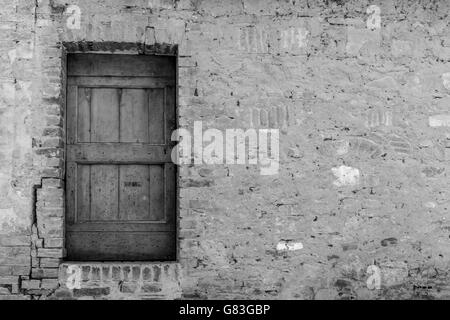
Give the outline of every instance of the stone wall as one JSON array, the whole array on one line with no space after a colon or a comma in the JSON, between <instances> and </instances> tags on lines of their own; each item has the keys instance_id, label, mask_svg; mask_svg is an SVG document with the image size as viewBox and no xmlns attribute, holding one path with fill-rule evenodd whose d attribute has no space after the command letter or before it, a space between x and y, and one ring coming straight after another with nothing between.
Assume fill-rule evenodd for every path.
<instances>
[{"instance_id":1,"label":"stone wall","mask_svg":"<svg viewBox=\"0 0 450 320\"><path fill-rule=\"evenodd\" d=\"M142 298L142 288L160 288L163 293L153 298L362 299L450 298L449 262L450 148L450 5L448 1L376 0L372 1L340 0L110 0L0 0L0 299L93 298ZM146 283L140 275L124 287L125 271L138 266L141 271L165 268L163 264L120 267L120 276L96 281L96 270L113 270L115 265L87 264L82 289L66 288L67 265L64 261L64 165L65 51L178 54L178 111L180 127L191 129L194 121L202 121L205 128L276 128L280 130L280 169L277 175L262 176L256 165L186 165L179 168L179 257L165 283Z\"/></svg>"}]
</instances>

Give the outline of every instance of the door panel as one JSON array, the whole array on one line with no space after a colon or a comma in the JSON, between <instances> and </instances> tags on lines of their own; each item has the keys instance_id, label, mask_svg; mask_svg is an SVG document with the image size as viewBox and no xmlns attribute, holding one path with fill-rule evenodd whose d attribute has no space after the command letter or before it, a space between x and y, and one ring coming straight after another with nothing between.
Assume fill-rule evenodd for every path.
<instances>
[{"instance_id":1,"label":"door panel","mask_svg":"<svg viewBox=\"0 0 450 320\"><path fill-rule=\"evenodd\" d=\"M91 88L91 106L90 110L91 116L91 127L90 142L119 142L119 101L120 89L110 88Z\"/></svg>"},{"instance_id":2,"label":"door panel","mask_svg":"<svg viewBox=\"0 0 450 320\"><path fill-rule=\"evenodd\" d=\"M67 251L71 253L71 260L96 261L105 261L112 260L111 257L120 257L120 261L152 261L173 260L173 251L175 251L175 233L171 232L155 232L151 233L147 232L119 233L115 232L103 232L99 238L99 232L86 232L82 233L69 233L67 236Z\"/></svg>"},{"instance_id":3,"label":"door panel","mask_svg":"<svg viewBox=\"0 0 450 320\"><path fill-rule=\"evenodd\" d=\"M119 191L120 199L119 198L120 207L119 219L122 221L150 221L150 189L159 188L164 188L158 185L154 186L150 179L150 166L144 165L122 165L119 167L120 175Z\"/></svg>"},{"instance_id":4,"label":"door panel","mask_svg":"<svg viewBox=\"0 0 450 320\"><path fill-rule=\"evenodd\" d=\"M150 215L149 219L153 221L164 221L166 212L165 211L165 199L164 201L165 193L165 187L164 166L160 165L153 165L149 167L149 173L151 185L150 192Z\"/></svg>"},{"instance_id":5,"label":"door panel","mask_svg":"<svg viewBox=\"0 0 450 320\"><path fill-rule=\"evenodd\" d=\"M149 125L148 91L144 89L123 89L122 94L122 98L120 104L120 142L132 142L149 143Z\"/></svg>"},{"instance_id":6,"label":"door panel","mask_svg":"<svg viewBox=\"0 0 450 320\"><path fill-rule=\"evenodd\" d=\"M73 209L76 210L74 222L89 222L91 218L91 165L75 165L75 172L77 179L76 184L77 192L76 194L77 206Z\"/></svg>"},{"instance_id":7,"label":"door panel","mask_svg":"<svg viewBox=\"0 0 450 320\"><path fill-rule=\"evenodd\" d=\"M91 88L85 87L74 87L74 89L77 93L77 102L76 100L77 106L77 121L77 142L91 142Z\"/></svg>"},{"instance_id":8,"label":"door panel","mask_svg":"<svg viewBox=\"0 0 450 320\"><path fill-rule=\"evenodd\" d=\"M176 167L171 163L170 154L172 145L170 139L171 130L175 129L175 75L174 60L169 57L131 56L125 55L121 57L101 54L77 54L68 56L67 129L67 174L66 178L67 200L66 235L68 260L175 260L176 236L175 220L176 212Z\"/></svg>"},{"instance_id":9,"label":"door panel","mask_svg":"<svg viewBox=\"0 0 450 320\"><path fill-rule=\"evenodd\" d=\"M165 124L166 126L165 118L165 114L164 97L165 93L163 89L149 89L149 115L150 113L149 122L149 131L150 143L155 144L165 144Z\"/></svg>"},{"instance_id":10,"label":"door panel","mask_svg":"<svg viewBox=\"0 0 450 320\"><path fill-rule=\"evenodd\" d=\"M102 165L91 165L90 184L91 201L90 210L90 221L111 221L118 220L119 214L118 205L118 165Z\"/></svg>"},{"instance_id":11,"label":"door panel","mask_svg":"<svg viewBox=\"0 0 450 320\"><path fill-rule=\"evenodd\" d=\"M78 190L77 195L76 222L113 221L164 221L166 216L164 203L166 195L166 183L164 165L129 165L125 164L117 165L88 165L78 164L77 169L77 178Z\"/></svg>"}]
</instances>

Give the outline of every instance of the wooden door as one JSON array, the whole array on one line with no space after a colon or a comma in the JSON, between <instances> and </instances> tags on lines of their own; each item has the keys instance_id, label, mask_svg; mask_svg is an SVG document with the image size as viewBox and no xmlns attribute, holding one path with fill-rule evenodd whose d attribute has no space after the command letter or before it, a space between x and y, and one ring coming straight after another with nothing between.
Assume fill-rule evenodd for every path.
<instances>
[{"instance_id":1,"label":"wooden door","mask_svg":"<svg viewBox=\"0 0 450 320\"><path fill-rule=\"evenodd\" d=\"M175 62L174 57L97 54L69 54L68 59L67 115L67 141L66 192L67 196L66 235L67 259L81 261L139 261L174 260L176 255L176 167L171 161L171 133L176 128L175 87Z\"/></svg>"}]
</instances>

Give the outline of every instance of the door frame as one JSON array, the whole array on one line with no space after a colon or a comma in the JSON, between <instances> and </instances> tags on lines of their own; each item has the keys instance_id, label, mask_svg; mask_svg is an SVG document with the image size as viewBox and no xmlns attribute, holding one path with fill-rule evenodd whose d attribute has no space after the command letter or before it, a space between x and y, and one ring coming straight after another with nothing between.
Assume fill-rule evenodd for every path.
<instances>
[{"instance_id":1,"label":"door frame","mask_svg":"<svg viewBox=\"0 0 450 320\"><path fill-rule=\"evenodd\" d=\"M66 165L67 143L67 55L73 53L84 54L109 54L120 55L122 54L131 55L168 56L175 57L175 106L176 128L179 128L179 64L178 45L156 45L149 47L141 43L115 43L109 42L105 43L101 42L97 43L91 42L87 44L84 42L63 42L62 45L62 100L61 98L63 116L62 114L63 153L61 161L63 182L62 187L66 191ZM176 243L175 250L175 259L168 261L136 261L139 264L165 262L166 263L180 263L180 206L180 171L177 165L175 165L176 169L175 194L175 229L176 227L175 238ZM63 216L63 238L66 239L65 234L66 200L67 195L64 195ZM134 261L117 261L117 263L130 262ZM64 263L71 262L63 258ZM65 242L63 249L65 258ZM83 261L77 261L73 263L83 263ZM106 263L115 263L115 261L109 261ZM101 50L95 50L95 48L101 48Z\"/></svg>"}]
</instances>

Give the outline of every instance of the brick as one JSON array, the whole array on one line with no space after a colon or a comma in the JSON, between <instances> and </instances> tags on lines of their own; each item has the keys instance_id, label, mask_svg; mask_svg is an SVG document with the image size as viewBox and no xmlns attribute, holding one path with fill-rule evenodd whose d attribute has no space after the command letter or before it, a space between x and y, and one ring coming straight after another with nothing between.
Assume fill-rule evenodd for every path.
<instances>
[{"instance_id":1,"label":"brick","mask_svg":"<svg viewBox=\"0 0 450 320\"><path fill-rule=\"evenodd\" d=\"M62 199L64 195L64 191L63 189L49 188L43 188L37 191L38 202L40 200L45 200L43 201L50 200L58 200ZM57 181L61 179L44 179L47 180Z\"/></svg>"},{"instance_id":2,"label":"brick","mask_svg":"<svg viewBox=\"0 0 450 320\"><path fill-rule=\"evenodd\" d=\"M91 272L92 266L84 265L82 267L81 265L82 274L81 272L81 277L83 281L85 281L89 280Z\"/></svg>"},{"instance_id":3,"label":"brick","mask_svg":"<svg viewBox=\"0 0 450 320\"><path fill-rule=\"evenodd\" d=\"M151 280L152 278L152 273L151 268L147 266L148 267L144 267L143 272L143 279L144 281Z\"/></svg>"},{"instance_id":4,"label":"brick","mask_svg":"<svg viewBox=\"0 0 450 320\"><path fill-rule=\"evenodd\" d=\"M60 259L50 258L40 258L39 261L39 266L45 268L56 268L60 266L61 260Z\"/></svg>"},{"instance_id":5,"label":"brick","mask_svg":"<svg viewBox=\"0 0 450 320\"><path fill-rule=\"evenodd\" d=\"M187 67L195 67L197 66L197 62L193 57L189 56L180 56L178 59L178 65L180 68Z\"/></svg>"},{"instance_id":6,"label":"brick","mask_svg":"<svg viewBox=\"0 0 450 320\"><path fill-rule=\"evenodd\" d=\"M63 197L52 197L54 198L49 197L46 199L39 199L37 203L37 204L38 214L42 208L63 208L64 202Z\"/></svg>"},{"instance_id":7,"label":"brick","mask_svg":"<svg viewBox=\"0 0 450 320\"><path fill-rule=\"evenodd\" d=\"M58 148L36 148L35 151L37 155L43 155L49 157L61 157L62 149Z\"/></svg>"},{"instance_id":8,"label":"brick","mask_svg":"<svg viewBox=\"0 0 450 320\"><path fill-rule=\"evenodd\" d=\"M179 238L182 239L192 239L199 236L199 232L196 230L180 230L179 233Z\"/></svg>"},{"instance_id":9,"label":"brick","mask_svg":"<svg viewBox=\"0 0 450 320\"><path fill-rule=\"evenodd\" d=\"M14 294L18 294L19 292L19 284L14 283L14 284L11 285L11 293Z\"/></svg>"},{"instance_id":10,"label":"brick","mask_svg":"<svg viewBox=\"0 0 450 320\"><path fill-rule=\"evenodd\" d=\"M43 289L47 289L52 290L58 288L59 284L57 279L42 279L41 288Z\"/></svg>"},{"instance_id":11,"label":"brick","mask_svg":"<svg viewBox=\"0 0 450 320\"><path fill-rule=\"evenodd\" d=\"M60 258L64 257L64 250L62 249L52 249L40 248L39 247L37 256L41 258Z\"/></svg>"},{"instance_id":12,"label":"brick","mask_svg":"<svg viewBox=\"0 0 450 320\"><path fill-rule=\"evenodd\" d=\"M0 247L0 266L4 265L5 267L10 265L15 266L30 266L30 254L31 252L30 247Z\"/></svg>"},{"instance_id":13,"label":"brick","mask_svg":"<svg viewBox=\"0 0 450 320\"><path fill-rule=\"evenodd\" d=\"M58 179L51 178L47 179L42 179L42 188L46 189L53 188L62 188L63 186L63 181L62 179Z\"/></svg>"},{"instance_id":14,"label":"brick","mask_svg":"<svg viewBox=\"0 0 450 320\"><path fill-rule=\"evenodd\" d=\"M56 268L32 268L32 277L37 279L46 278L57 278L58 276L58 269Z\"/></svg>"},{"instance_id":15,"label":"brick","mask_svg":"<svg viewBox=\"0 0 450 320\"><path fill-rule=\"evenodd\" d=\"M21 282L21 288L24 289L39 289L40 287L41 281L39 280L26 280Z\"/></svg>"},{"instance_id":16,"label":"brick","mask_svg":"<svg viewBox=\"0 0 450 320\"><path fill-rule=\"evenodd\" d=\"M267 127L269 123L268 118L269 116L267 111L265 110L260 110L260 122L261 126L266 127Z\"/></svg>"},{"instance_id":17,"label":"brick","mask_svg":"<svg viewBox=\"0 0 450 320\"><path fill-rule=\"evenodd\" d=\"M46 125L49 126L56 126L61 127L62 125L62 118L63 117L50 115L46 117Z\"/></svg>"},{"instance_id":18,"label":"brick","mask_svg":"<svg viewBox=\"0 0 450 320\"><path fill-rule=\"evenodd\" d=\"M42 295L46 296L50 294L51 292L51 290L41 289L26 289L24 290L27 295L31 295L35 296L38 295L38 296Z\"/></svg>"},{"instance_id":19,"label":"brick","mask_svg":"<svg viewBox=\"0 0 450 320\"><path fill-rule=\"evenodd\" d=\"M64 246L64 238L45 238L44 242L44 246L47 248L63 248Z\"/></svg>"},{"instance_id":20,"label":"brick","mask_svg":"<svg viewBox=\"0 0 450 320\"><path fill-rule=\"evenodd\" d=\"M39 258L35 257L37 256L32 256L31 259L31 265L34 269L35 268L39 266Z\"/></svg>"},{"instance_id":21,"label":"brick","mask_svg":"<svg viewBox=\"0 0 450 320\"><path fill-rule=\"evenodd\" d=\"M59 217L48 217L46 218L39 218L38 221L38 225L39 235L42 237L47 238L60 239L63 235L64 231L64 222L63 218ZM54 243L58 240L50 240L55 242L51 242L49 243ZM63 247L61 246L56 246L59 247ZM49 246L47 247L51 247L53 246Z\"/></svg>"},{"instance_id":22,"label":"brick","mask_svg":"<svg viewBox=\"0 0 450 320\"><path fill-rule=\"evenodd\" d=\"M92 266L90 274L90 280L93 281L100 281L101 277L101 268L98 266Z\"/></svg>"},{"instance_id":23,"label":"brick","mask_svg":"<svg viewBox=\"0 0 450 320\"><path fill-rule=\"evenodd\" d=\"M161 267L157 265L154 265L153 268L153 273L152 271L153 277L153 281L156 282L160 281L161 279Z\"/></svg>"},{"instance_id":24,"label":"brick","mask_svg":"<svg viewBox=\"0 0 450 320\"><path fill-rule=\"evenodd\" d=\"M18 275L22 275L29 274L31 269L29 265L27 266L0 266L0 277L3 276Z\"/></svg>"},{"instance_id":25,"label":"brick","mask_svg":"<svg viewBox=\"0 0 450 320\"><path fill-rule=\"evenodd\" d=\"M197 221L195 220L181 219L179 226L180 226L180 229L195 229L197 226Z\"/></svg>"},{"instance_id":26,"label":"brick","mask_svg":"<svg viewBox=\"0 0 450 320\"><path fill-rule=\"evenodd\" d=\"M73 292L74 297L89 296L100 296L109 295L111 290L110 289L110 288L105 287L103 288L90 288L74 289Z\"/></svg>"},{"instance_id":27,"label":"brick","mask_svg":"<svg viewBox=\"0 0 450 320\"><path fill-rule=\"evenodd\" d=\"M134 282L129 283L129 282L127 283L123 283L121 287L120 286L120 291L124 293L135 293L138 289L138 284Z\"/></svg>"},{"instance_id":28,"label":"brick","mask_svg":"<svg viewBox=\"0 0 450 320\"><path fill-rule=\"evenodd\" d=\"M19 277L17 276L0 276L0 285L5 284L17 284L19 281Z\"/></svg>"},{"instance_id":29,"label":"brick","mask_svg":"<svg viewBox=\"0 0 450 320\"><path fill-rule=\"evenodd\" d=\"M0 300L29 300L31 299L30 296L28 296L20 294L16 294L12 295L0 295Z\"/></svg>"},{"instance_id":30,"label":"brick","mask_svg":"<svg viewBox=\"0 0 450 320\"><path fill-rule=\"evenodd\" d=\"M206 209L211 207L209 201L199 200L190 200L189 203L189 207L195 209Z\"/></svg>"},{"instance_id":31,"label":"brick","mask_svg":"<svg viewBox=\"0 0 450 320\"><path fill-rule=\"evenodd\" d=\"M59 288L55 292L55 297L60 298L67 299L71 299L73 296L73 292L71 290Z\"/></svg>"},{"instance_id":32,"label":"brick","mask_svg":"<svg viewBox=\"0 0 450 320\"><path fill-rule=\"evenodd\" d=\"M37 248L42 248L43 246L43 239L36 239L35 241L34 239L34 244L36 247Z\"/></svg>"},{"instance_id":33,"label":"brick","mask_svg":"<svg viewBox=\"0 0 450 320\"><path fill-rule=\"evenodd\" d=\"M210 187L214 185L215 184L213 180L209 179L183 179L181 185L182 183L182 187L187 188L193 187L195 188Z\"/></svg>"},{"instance_id":34,"label":"brick","mask_svg":"<svg viewBox=\"0 0 450 320\"><path fill-rule=\"evenodd\" d=\"M43 139L42 143L42 147L47 148L58 148L63 147L64 144L62 138L60 138L56 137L56 138L51 137L49 138Z\"/></svg>"},{"instance_id":35,"label":"brick","mask_svg":"<svg viewBox=\"0 0 450 320\"><path fill-rule=\"evenodd\" d=\"M133 266L132 269L132 278L134 281L138 281L140 279L141 273L141 267L139 266Z\"/></svg>"},{"instance_id":36,"label":"brick","mask_svg":"<svg viewBox=\"0 0 450 320\"><path fill-rule=\"evenodd\" d=\"M142 287L142 291L148 293L155 293L163 291L160 285L152 284L144 284Z\"/></svg>"},{"instance_id":37,"label":"brick","mask_svg":"<svg viewBox=\"0 0 450 320\"><path fill-rule=\"evenodd\" d=\"M48 115L55 116L59 116L56 118L60 119L61 118L60 115L62 114L61 111L61 106L59 105L46 105L45 108L45 113Z\"/></svg>"},{"instance_id":38,"label":"brick","mask_svg":"<svg viewBox=\"0 0 450 320\"><path fill-rule=\"evenodd\" d=\"M41 171L42 176L46 177L61 178L62 176L62 170L57 168L51 169L46 168Z\"/></svg>"},{"instance_id":39,"label":"brick","mask_svg":"<svg viewBox=\"0 0 450 320\"><path fill-rule=\"evenodd\" d=\"M0 295L10 295L11 293L10 289L6 287L1 287L0 285Z\"/></svg>"},{"instance_id":40,"label":"brick","mask_svg":"<svg viewBox=\"0 0 450 320\"><path fill-rule=\"evenodd\" d=\"M4 235L0 235L0 246L5 247L12 247L23 246L27 247L31 245L31 240L30 236L24 236Z\"/></svg>"},{"instance_id":41,"label":"brick","mask_svg":"<svg viewBox=\"0 0 450 320\"><path fill-rule=\"evenodd\" d=\"M42 208L38 208L37 213L39 217L45 220L45 219L52 218L60 218L64 217L64 207L58 208L50 207L52 208L46 207L40 207Z\"/></svg>"},{"instance_id":42,"label":"brick","mask_svg":"<svg viewBox=\"0 0 450 320\"><path fill-rule=\"evenodd\" d=\"M63 135L63 133L62 128L58 127L47 127L43 130L42 135L42 136L57 137L62 137Z\"/></svg>"},{"instance_id":43,"label":"brick","mask_svg":"<svg viewBox=\"0 0 450 320\"><path fill-rule=\"evenodd\" d=\"M45 162L45 166L50 167L61 167L63 164L64 163L62 159L56 158L46 158Z\"/></svg>"}]
</instances>

